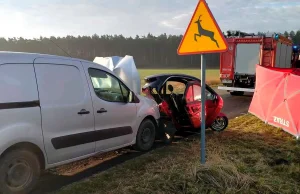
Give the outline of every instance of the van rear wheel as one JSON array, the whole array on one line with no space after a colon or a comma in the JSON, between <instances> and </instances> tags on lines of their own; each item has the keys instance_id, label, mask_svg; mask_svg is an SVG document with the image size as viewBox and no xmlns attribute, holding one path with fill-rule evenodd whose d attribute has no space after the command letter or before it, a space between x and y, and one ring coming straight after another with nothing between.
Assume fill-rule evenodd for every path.
<instances>
[{"instance_id":1,"label":"van rear wheel","mask_svg":"<svg viewBox=\"0 0 300 194\"><path fill-rule=\"evenodd\" d=\"M155 135L156 128L155 124L149 119L145 119L141 124L138 130L136 138L136 143L133 148L139 151L147 151L151 149L153 145L155 140L156 134Z\"/></svg>"},{"instance_id":2,"label":"van rear wheel","mask_svg":"<svg viewBox=\"0 0 300 194\"><path fill-rule=\"evenodd\" d=\"M8 152L3 155L0 160L0 193L11 194L19 194L30 193L36 184L40 175L41 169L39 160L37 156L32 152L28 150L24 149L16 149Z\"/></svg>"}]
</instances>

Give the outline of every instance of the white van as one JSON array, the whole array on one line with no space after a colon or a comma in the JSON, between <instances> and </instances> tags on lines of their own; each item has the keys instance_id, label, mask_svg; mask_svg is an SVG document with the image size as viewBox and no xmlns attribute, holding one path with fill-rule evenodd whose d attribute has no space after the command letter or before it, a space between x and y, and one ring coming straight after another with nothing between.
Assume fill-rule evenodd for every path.
<instances>
[{"instance_id":1,"label":"white van","mask_svg":"<svg viewBox=\"0 0 300 194\"><path fill-rule=\"evenodd\" d=\"M98 153L109 151L132 145L139 151L148 151L153 145L160 115L157 104L152 100L134 93L113 72L101 65L84 60L65 57L30 53L0 52L0 179L0 193L29 193L35 185L39 177L41 170L50 168L92 156Z\"/></svg>"}]
</instances>

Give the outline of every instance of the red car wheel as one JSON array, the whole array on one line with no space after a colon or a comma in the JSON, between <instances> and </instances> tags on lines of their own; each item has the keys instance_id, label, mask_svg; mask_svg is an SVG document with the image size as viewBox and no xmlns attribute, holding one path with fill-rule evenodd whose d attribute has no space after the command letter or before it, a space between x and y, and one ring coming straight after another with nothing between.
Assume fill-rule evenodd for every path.
<instances>
[{"instance_id":1,"label":"red car wheel","mask_svg":"<svg viewBox=\"0 0 300 194\"><path fill-rule=\"evenodd\" d=\"M215 131L220 132L227 128L228 124L228 118L225 116L218 116L212 124L211 127L212 130Z\"/></svg>"}]
</instances>

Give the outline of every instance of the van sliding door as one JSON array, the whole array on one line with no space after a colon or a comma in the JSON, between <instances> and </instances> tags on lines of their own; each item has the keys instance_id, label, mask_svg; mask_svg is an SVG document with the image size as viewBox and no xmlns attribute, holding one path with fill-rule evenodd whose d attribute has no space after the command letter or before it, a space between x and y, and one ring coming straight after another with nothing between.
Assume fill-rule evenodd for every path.
<instances>
[{"instance_id":1,"label":"van sliding door","mask_svg":"<svg viewBox=\"0 0 300 194\"><path fill-rule=\"evenodd\" d=\"M38 88L40 100L42 117L42 127L46 152L47 153L48 161L51 164L77 158L86 155L91 154L95 151L94 130L94 119L92 102L86 79L80 62L68 60L60 60L37 58L34 65L38 84Z\"/></svg>"}]
</instances>

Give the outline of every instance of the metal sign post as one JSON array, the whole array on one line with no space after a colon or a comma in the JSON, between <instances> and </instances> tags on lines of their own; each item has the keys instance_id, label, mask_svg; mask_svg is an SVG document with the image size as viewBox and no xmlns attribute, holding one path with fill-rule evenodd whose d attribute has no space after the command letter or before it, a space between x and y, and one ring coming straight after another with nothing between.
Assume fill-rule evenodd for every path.
<instances>
[{"instance_id":1,"label":"metal sign post","mask_svg":"<svg viewBox=\"0 0 300 194\"><path fill-rule=\"evenodd\" d=\"M201 115L199 119L200 119L201 123L201 164L205 164L205 154L206 156L205 147L205 133L206 129L205 124L205 108L206 96L205 92L206 88L206 80L205 76L206 72L206 67L205 54L201 54Z\"/></svg>"},{"instance_id":2,"label":"metal sign post","mask_svg":"<svg viewBox=\"0 0 300 194\"><path fill-rule=\"evenodd\" d=\"M205 103L206 99L205 91L206 87L205 76L206 65L205 56L206 53L218 53L227 51L228 45L216 21L205 0L199 0L193 15L188 26L179 46L176 52L180 55L186 55L201 54L201 115L199 119L201 119L201 163L205 164L205 116Z\"/></svg>"}]
</instances>

